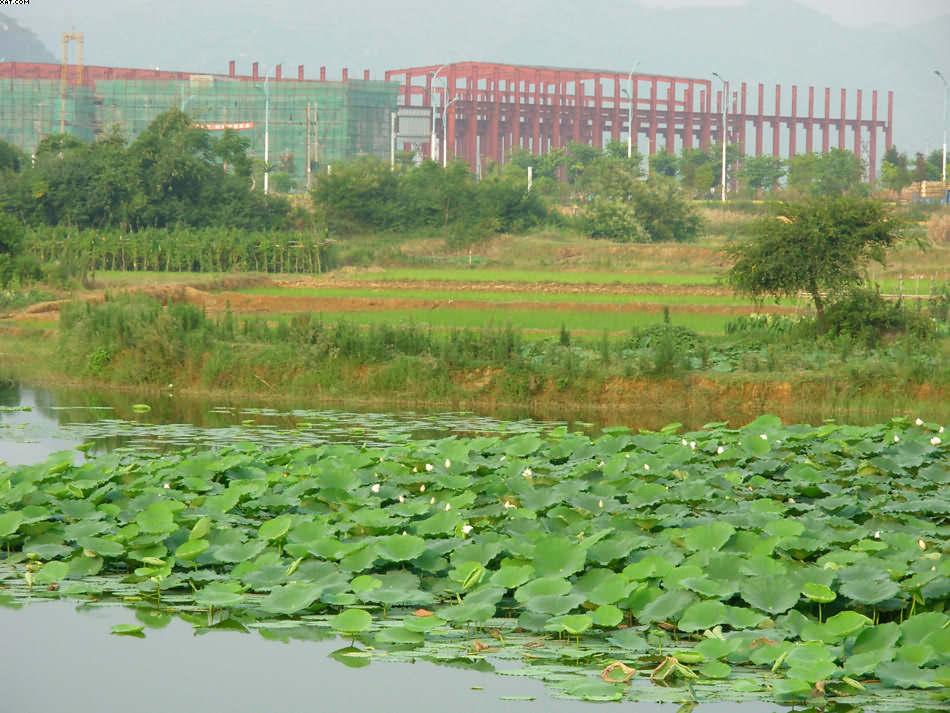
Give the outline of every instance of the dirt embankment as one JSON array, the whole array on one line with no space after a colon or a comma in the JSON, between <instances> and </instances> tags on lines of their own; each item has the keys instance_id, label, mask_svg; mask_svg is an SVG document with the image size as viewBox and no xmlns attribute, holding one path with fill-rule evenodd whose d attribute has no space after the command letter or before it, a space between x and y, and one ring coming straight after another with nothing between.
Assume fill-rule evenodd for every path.
<instances>
[{"instance_id":1,"label":"dirt embankment","mask_svg":"<svg viewBox=\"0 0 950 713\"><path fill-rule=\"evenodd\" d=\"M663 312L664 305L653 301L599 302L573 301L572 296L593 295L627 297L639 295L661 295L693 297L728 296L732 294L728 288L708 285L626 284L585 284L422 280L418 281L362 280L340 279L332 277L308 277L280 280L264 277L240 277L193 283L153 283L123 288L118 291L151 295L164 302L177 301L201 306L210 313L221 313L228 309L237 314L295 313L300 312L323 313L452 309L463 310L628 313ZM61 307L70 300L103 301L106 290L86 290L67 299L38 303L14 314L2 315L6 319L57 321ZM676 310L708 314L737 315L760 311L794 314L794 307L770 306L687 304L676 304ZM320 289L349 289L362 292L368 296L337 296L259 295L246 294L236 291L257 286ZM439 291L456 293L460 298L440 300L373 296L373 291ZM487 301L463 298L467 294L487 293L512 293L512 301ZM562 300L541 302L517 299L526 292L549 295L564 295Z\"/></svg>"}]
</instances>

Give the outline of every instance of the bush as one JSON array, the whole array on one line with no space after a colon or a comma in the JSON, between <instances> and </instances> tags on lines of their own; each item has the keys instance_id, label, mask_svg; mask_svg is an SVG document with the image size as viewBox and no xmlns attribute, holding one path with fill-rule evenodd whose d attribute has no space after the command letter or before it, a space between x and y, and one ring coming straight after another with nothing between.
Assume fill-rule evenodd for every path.
<instances>
[{"instance_id":1,"label":"bush","mask_svg":"<svg viewBox=\"0 0 950 713\"><path fill-rule=\"evenodd\" d=\"M932 339L935 335L935 323L929 315L921 312L906 309L901 300L893 302L884 299L880 294L879 290L865 287L853 287L842 297L827 307L823 321L819 324L819 328L834 336L846 335L862 341L869 347L877 345L888 335L905 333L920 339Z\"/></svg>"}]
</instances>

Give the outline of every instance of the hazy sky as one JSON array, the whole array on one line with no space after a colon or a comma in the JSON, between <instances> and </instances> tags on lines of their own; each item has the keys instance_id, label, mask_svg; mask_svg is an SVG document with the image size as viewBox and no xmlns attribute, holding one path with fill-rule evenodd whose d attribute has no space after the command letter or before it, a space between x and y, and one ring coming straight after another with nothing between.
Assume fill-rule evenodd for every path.
<instances>
[{"instance_id":1,"label":"hazy sky","mask_svg":"<svg viewBox=\"0 0 950 713\"><path fill-rule=\"evenodd\" d=\"M830 16L836 21L846 26L859 26L878 23L907 26L950 12L950 0L799 0L800 3ZM747 4L750 0L639 0L643 6L666 7L691 7L702 6L711 7L727 5L738 6Z\"/></svg>"}]
</instances>

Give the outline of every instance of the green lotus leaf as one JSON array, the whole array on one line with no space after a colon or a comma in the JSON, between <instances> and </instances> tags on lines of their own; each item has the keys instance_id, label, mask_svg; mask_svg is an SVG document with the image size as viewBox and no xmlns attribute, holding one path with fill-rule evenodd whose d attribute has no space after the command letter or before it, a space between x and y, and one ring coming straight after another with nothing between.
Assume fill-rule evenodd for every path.
<instances>
[{"instance_id":1,"label":"green lotus leaf","mask_svg":"<svg viewBox=\"0 0 950 713\"><path fill-rule=\"evenodd\" d=\"M543 577L531 581L521 586L515 591L514 596L515 600L521 603L525 603L529 599L536 596L546 596L544 595L557 596L564 595L572 591L573 585L568 580L558 577Z\"/></svg>"},{"instance_id":2,"label":"green lotus leaf","mask_svg":"<svg viewBox=\"0 0 950 713\"><path fill-rule=\"evenodd\" d=\"M194 560L209 548L210 544L206 539L191 539L186 541L175 550L175 557L184 560Z\"/></svg>"},{"instance_id":3,"label":"green lotus leaf","mask_svg":"<svg viewBox=\"0 0 950 713\"><path fill-rule=\"evenodd\" d=\"M412 535L391 535L378 539L374 545L377 556L388 561L398 562L411 560L420 556L426 550L426 542L423 538Z\"/></svg>"},{"instance_id":4,"label":"green lotus leaf","mask_svg":"<svg viewBox=\"0 0 950 713\"><path fill-rule=\"evenodd\" d=\"M765 434L749 432L743 435L740 441L740 445L745 452L750 456L763 457L771 451L771 444Z\"/></svg>"},{"instance_id":5,"label":"green lotus leaf","mask_svg":"<svg viewBox=\"0 0 950 713\"><path fill-rule=\"evenodd\" d=\"M675 590L661 595L647 605L637 614L637 618L642 622L671 621L677 621L688 607L697 601L698 597L692 592L684 590Z\"/></svg>"},{"instance_id":6,"label":"green lotus leaf","mask_svg":"<svg viewBox=\"0 0 950 713\"><path fill-rule=\"evenodd\" d=\"M145 626L143 625L119 624L111 626L111 634L122 636L131 636L137 638L144 638L145 636L144 632Z\"/></svg>"},{"instance_id":7,"label":"green lotus leaf","mask_svg":"<svg viewBox=\"0 0 950 713\"><path fill-rule=\"evenodd\" d=\"M778 679L772 683L772 691L776 697L780 699L793 698L804 698L810 696L813 689L813 684L805 680L797 679Z\"/></svg>"},{"instance_id":8,"label":"green lotus leaf","mask_svg":"<svg viewBox=\"0 0 950 713\"><path fill-rule=\"evenodd\" d=\"M891 648L883 648L875 650L869 650L863 653L853 654L846 659L842 667L844 675L860 678L874 673L878 665L883 662L892 660L895 655L895 649Z\"/></svg>"},{"instance_id":9,"label":"green lotus leaf","mask_svg":"<svg viewBox=\"0 0 950 713\"><path fill-rule=\"evenodd\" d=\"M609 628L617 626L623 620L624 612L615 606L607 604L599 606L589 614L595 624L600 627Z\"/></svg>"},{"instance_id":10,"label":"green lotus leaf","mask_svg":"<svg viewBox=\"0 0 950 713\"><path fill-rule=\"evenodd\" d=\"M369 629L372 624L372 615L368 612L362 609L347 609L329 620L330 626L336 630L349 634L360 633Z\"/></svg>"},{"instance_id":11,"label":"green lotus leaf","mask_svg":"<svg viewBox=\"0 0 950 713\"><path fill-rule=\"evenodd\" d=\"M891 579L887 572L872 566L859 564L839 571L839 594L849 598L856 603L869 605L876 604L896 596L901 591L899 585Z\"/></svg>"},{"instance_id":12,"label":"green lotus leaf","mask_svg":"<svg viewBox=\"0 0 950 713\"><path fill-rule=\"evenodd\" d=\"M680 580L680 585L701 595L705 598L716 599L727 599L736 593L737 587L730 582L714 579L707 577L690 577Z\"/></svg>"},{"instance_id":13,"label":"green lotus leaf","mask_svg":"<svg viewBox=\"0 0 950 713\"><path fill-rule=\"evenodd\" d=\"M551 618L545 626L545 630L558 632L563 631L571 635L580 635L589 629L593 624L593 620L588 614L580 614L578 615L564 615Z\"/></svg>"},{"instance_id":14,"label":"green lotus leaf","mask_svg":"<svg viewBox=\"0 0 950 713\"><path fill-rule=\"evenodd\" d=\"M551 615L559 615L564 614L583 603L585 599L582 595L574 593L562 595L543 595L531 597L524 602L526 608L531 611Z\"/></svg>"},{"instance_id":15,"label":"green lotus leaf","mask_svg":"<svg viewBox=\"0 0 950 713\"><path fill-rule=\"evenodd\" d=\"M137 515L135 520L143 532L150 533L168 533L174 531L176 528L173 511L168 502L164 501L160 501L150 505Z\"/></svg>"},{"instance_id":16,"label":"green lotus leaf","mask_svg":"<svg viewBox=\"0 0 950 713\"><path fill-rule=\"evenodd\" d=\"M258 537L263 540L268 541L275 540L280 538L287 534L290 529L292 522L292 518L288 515L281 515L265 522L261 524L258 530Z\"/></svg>"},{"instance_id":17,"label":"green lotus leaf","mask_svg":"<svg viewBox=\"0 0 950 713\"><path fill-rule=\"evenodd\" d=\"M875 669L875 673L884 685L898 688L907 689L917 688L922 689L937 688L941 685L935 682L935 672L931 669L923 669L907 661L899 660L881 662Z\"/></svg>"},{"instance_id":18,"label":"green lotus leaf","mask_svg":"<svg viewBox=\"0 0 950 713\"><path fill-rule=\"evenodd\" d=\"M852 648L852 654L858 654L889 649L901 638L901 631L899 625L895 622L888 622L879 625L863 629L856 638Z\"/></svg>"},{"instance_id":19,"label":"green lotus leaf","mask_svg":"<svg viewBox=\"0 0 950 713\"><path fill-rule=\"evenodd\" d=\"M691 550L719 550L730 538L736 531L734 526L727 522L720 521L711 524L694 527L688 530L683 538L687 548Z\"/></svg>"},{"instance_id":20,"label":"green lotus leaf","mask_svg":"<svg viewBox=\"0 0 950 713\"><path fill-rule=\"evenodd\" d=\"M240 603L244 600L241 587L237 582L213 582L198 590L194 594L195 603L199 606L213 608L228 608Z\"/></svg>"},{"instance_id":21,"label":"green lotus leaf","mask_svg":"<svg viewBox=\"0 0 950 713\"><path fill-rule=\"evenodd\" d=\"M678 628L687 632L700 631L711 628L725 622L727 612L726 605L719 601L701 601L690 605L683 613L678 622Z\"/></svg>"},{"instance_id":22,"label":"green lotus leaf","mask_svg":"<svg viewBox=\"0 0 950 713\"><path fill-rule=\"evenodd\" d=\"M800 600L799 586L790 586L782 577L766 576L759 576L744 580L740 585L739 592L742 598L751 605L770 614L780 614L792 608Z\"/></svg>"},{"instance_id":23,"label":"green lotus leaf","mask_svg":"<svg viewBox=\"0 0 950 713\"><path fill-rule=\"evenodd\" d=\"M531 579L534 575L534 568L529 565L510 565L508 566L503 566L492 574L489 580L491 584L508 589L515 589Z\"/></svg>"},{"instance_id":24,"label":"green lotus leaf","mask_svg":"<svg viewBox=\"0 0 950 713\"><path fill-rule=\"evenodd\" d=\"M843 638L854 634L868 626L873 624L872 620L865 615L852 611L843 611L829 618L824 622L824 626L829 633L839 638Z\"/></svg>"},{"instance_id":25,"label":"green lotus leaf","mask_svg":"<svg viewBox=\"0 0 950 713\"><path fill-rule=\"evenodd\" d=\"M0 513L0 537L6 537L14 533L24 521L24 516L22 512L18 511L10 511L5 513Z\"/></svg>"},{"instance_id":26,"label":"green lotus leaf","mask_svg":"<svg viewBox=\"0 0 950 713\"><path fill-rule=\"evenodd\" d=\"M69 571L69 565L66 561L54 561L46 562L38 571L34 577L34 581L39 584L50 584L62 581L67 575Z\"/></svg>"},{"instance_id":27,"label":"green lotus leaf","mask_svg":"<svg viewBox=\"0 0 950 713\"><path fill-rule=\"evenodd\" d=\"M740 644L738 639L731 638L727 639L711 638L706 638L695 645L694 649L706 659L710 661L725 658L738 648Z\"/></svg>"},{"instance_id":28,"label":"green lotus leaf","mask_svg":"<svg viewBox=\"0 0 950 713\"><path fill-rule=\"evenodd\" d=\"M352 591L357 593L370 591L379 587L383 584L381 580L371 575L361 575L356 577L351 581L349 586Z\"/></svg>"},{"instance_id":29,"label":"green lotus leaf","mask_svg":"<svg viewBox=\"0 0 950 713\"><path fill-rule=\"evenodd\" d=\"M583 568L586 557L586 549L575 540L559 537L545 537L536 543L531 563L540 576L546 576L567 577L577 572Z\"/></svg>"},{"instance_id":30,"label":"green lotus leaf","mask_svg":"<svg viewBox=\"0 0 950 713\"><path fill-rule=\"evenodd\" d=\"M275 588L265 597L261 601L259 605L262 610L269 613L290 615L308 608L319 598L322 591L321 587L310 582L293 582Z\"/></svg>"},{"instance_id":31,"label":"green lotus leaf","mask_svg":"<svg viewBox=\"0 0 950 713\"><path fill-rule=\"evenodd\" d=\"M905 661L919 667L925 666L936 660L937 655L933 648L925 644L908 644L896 648L896 660Z\"/></svg>"},{"instance_id":32,"label":"green lotus leaf","mask_svg":"<svg viewBox=\"0 0 950 713\"><path fill-rule=\"evenodd\" d=\"M127 548L124 545L111 539L100 537L85 537L77 540L77 544L85 550L104 557L118 557L124 554Z\"/></svg>"},{"instance_id":33,"label":"green lotus leaf","mask_svg":"<svg viewBox=\"0 0 950 713\"><path fill-rule=\"evenodd\" d=\"M425 637L423 633L412 631L402 627L388 627L377 634L374 640L378 643L399 645L404 646L413 646L421 644L425 641Z\"/></svg>"},{"instance_id":34,"label":"green lotus leaf","mask_svg":"<svg viewBox=\"0 0 950 713\"><path fill-rule=\"evenodd\" d=\"M724 679L728 678L732 671L732 667L722 661L709 661L699 668L700 675L705 678L716 679Z\"/></svg>"},{"instance_id":35,"label":"green lotus leaf","mask_svg":"<svg viewBox=\"0 0 950 713\"><path fill-rule=\"evenodd\" d=\"M802 585L802 595L812 601L823 603L828 603L834 601L837 596L829 587L811 582L807 582Z\"/></svg>"},{"instance_id":36,"label":"green lotus leaf","mask_svg":"<svg viewBox=\"0 0 950 713\"><path fill-rule=\"evenodd\" d=\"M619 684L613 684L591 679L581 679L555 684L560 687L563 697L573 698L591 702L604 702L621 700L624 691Z\"/></svg>"}]
</instances>

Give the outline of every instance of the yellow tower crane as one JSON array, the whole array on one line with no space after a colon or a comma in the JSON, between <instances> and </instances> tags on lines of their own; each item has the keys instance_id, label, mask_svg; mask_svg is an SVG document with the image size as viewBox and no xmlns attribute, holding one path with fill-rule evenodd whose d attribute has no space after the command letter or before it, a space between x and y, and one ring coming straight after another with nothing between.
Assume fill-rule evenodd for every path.
<instances>
[{"instance_id":1,"label":"yellow tower crane","mask_svg":"<svg viewBox=\"0 0 950 713\"><path fill-rule=\"evenodd\" d=\"M65 134L66 103L68 78L68 46L71 41L75 41L77 45L77 56L76 65L75 84L81 85L82 81L83 63L83 33L74 31L62 34L62 54L61 77L61 117L60 132Z\"/></svg>"}]
</instances>

